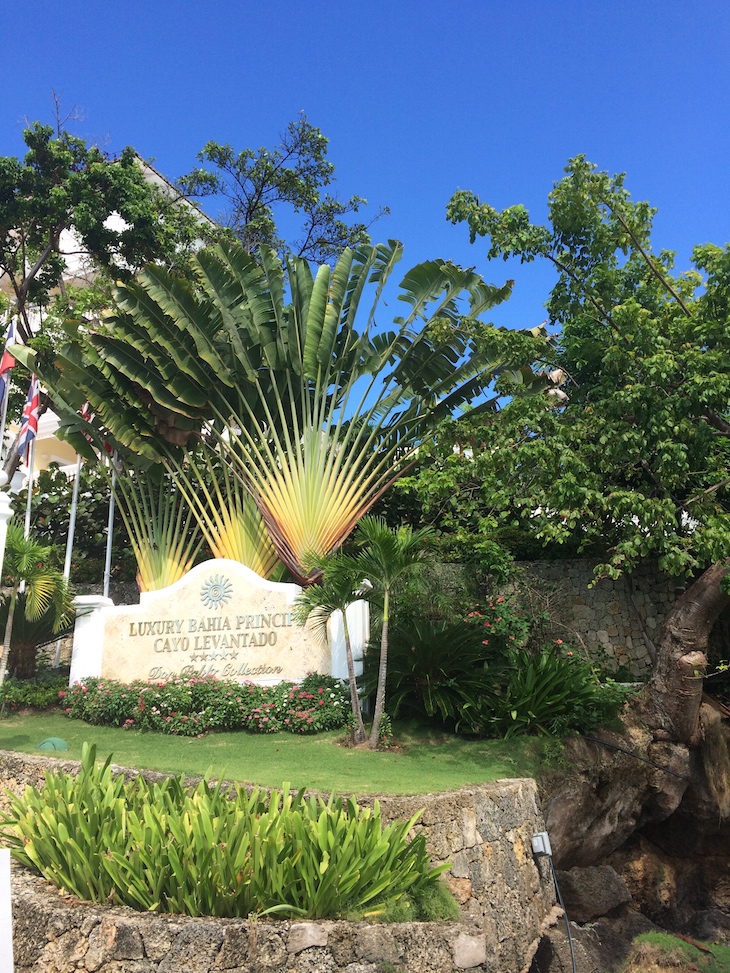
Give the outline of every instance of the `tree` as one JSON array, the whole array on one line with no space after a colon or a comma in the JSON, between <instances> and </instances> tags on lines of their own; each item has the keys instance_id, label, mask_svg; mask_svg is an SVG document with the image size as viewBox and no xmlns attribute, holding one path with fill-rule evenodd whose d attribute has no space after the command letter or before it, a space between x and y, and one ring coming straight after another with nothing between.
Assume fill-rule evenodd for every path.
<instances>
[{"instance_id":1,"label":"tree","mask_svg":"<svg viewBox=\"0 0 730 973\"><path fill-rule=\"evenodd\" d=\"M335 181L335 165L327 159L328 139L302 115L290 122L275 148L245 149L237 153L231 145L208 141L197 158L216 169L197 168L178 180L178 184L188 196L200 198L216 196L225 208L219 219L250 253L265 245L278 251L283 259L291 253L319 263L337 258L347 246L354 247L369 242L368 229L378 219L389 211L382 207L369 223L348 223L345 218L360 211L368 202L357 194L344 201L325 190ZM287 242L280 237L274 215L281 207L289 207L301 218L301 237Z\"/></svg>"},{"instance_id":2,"label":"tree","mask_svg":"<svg viewBox=\"0 0 730 973\"><path fill-rule=\"evenodd\" d=\"M17 320L16 339L33 346L41 355L52 356L65 314L97 314L108 300L113 280L128 279L149 261L162 261L171 271L183 268L188 252L203 240L212 241L216 235L214 225L176 192L165 192L147 179L136 153L129 146L115 159L64 129L59 119L56 129L35 121L22 134L28 150L23 161L15 157L0 157L0 279L12 296L4 312ZM10 449L4 469L10 477L19 463L16 449ZM48 407L48 399L42 396L41 413ZM10 409L23 403L20 394Z\"/></svg>"},{"instance_id":3,"label":"tree","mask_svg":"<svg viewBox=\"0 0 730 973\"><path fill-rule=\"evenodd\" d=\"M575 542L579 550L598 547L605 553L597 576L617 577L645 558L657 558L659 568L687 581L687 589L670 610L654 644L656 657L647 706L647 718L658 734L682 743L696 744L708 633L727 603L730 524L730 249L707 245L693 250L694 270L676 276L671 252L652 253L650 239L654 209L630 199L622 177L600 172L582 156L571 161L549 197L549 226L532 225L523 206L498 211L467 191L454 195L448 211L453 222L467 221L472 237L490 237L489 258L516 256L527 262L541 257L553 263L559 275L547 304L551 324L562 328L557 361L565 373L567 396L513 401L496 420L468 433L488 446L479 452L479 476L489 477L491 503L548 542Z\"/></svg>"},{"instance_id":4,"label":"tree","mask_svg":"<svg viewBox=\"0 0 730 973\"><path fill-rule=\"evenodd\" d=\"M12 584L0 666L0 685L4 680L8 665L16 604L21 585L25 586L25 615L27 620L36 621L50 611L53 619L53 630L56 634L73 616L73 606L71 594L62 574L51 563L52 548L39 543L31 537L25 538L22 525L12 520L8 526L3 568L5 574L9 575Z\"/></svg>"},{"instance_id":5,"label":"tree","mask_svg":"<svg viewBox=\"0 0 730 973\"><path fill-rule=\"evenodd\" d=\"M0 275L4 275L14 298L12 311L18 318L18 335L26 344L43 325L42 317L31 323L31 308L46 308L55 288L65 291L64 277L69 276L69 258L87 259L104 282L129 278L146 263L160 259L168 265L178 264L183 255L210 227L189 205L182 206L147 180L134 150L128 147L115 159L65 130L34 122L22 133L28 151L24 159L0 156ZM109 220L114 213L122 222Z\"/></svg>"},{"instance_id":6,"label":"tree","mask_svg":"<svg viewBox=\"0 0 730 973\"><path fill-rule=\"evenodd\" d=\"M152 267L114 291L114 308L93 332L81 327L70 343L59 349L54 367L41 373L59 411L70 418L65 433L81 453L88 448L77 412L87 399L100 423L124 448L157 461L162 457L179 476L187 461L182 448L199 440L239 478L257 504L279 557L298 581L311 583L301 560L312 552L321 558L343 542L362 515L407 466L440 419L477 398L481 409L494 408L494 397L484 396L497 373L526 383L535 379L528 365L511 372L512 358L492 356L502 345L480 316L509 296L510 283L501 288L487 285L478 274L444 261L427 261L413 268L403 277L399 297L410 309L386 331L374 323L382 293L402 254L402 246L395 241L344 252L333 269L323 264L314 275L306 260L291 257L285 270L274 251L262 247L255 258L238 245L222 244L191 258L195 285ZM357 330L358 312L368 284L374 285L373 301L361 330ZM528 334L531 361L541 337ZM25 353L26 364L37 368L35 355Z\"/></svg>"},{"instance_id":7,"label":"tree","mask_svg":"<svg viewBox=\"0 0 730 973\"><path fill-rule=\"evenodd\" d=\"M342 556L336 554L319 565L322 572L321 580L302 591L295 604L295 614L298 622L302 625L309 621L315 633L326 641L328 623L335 612L339 611L342 615L351 706L355 724L352 731L352 744L357 745L364 743L367 737L363 722L347 617L347 608L356 601L364 597L363 579Z\"/></svg>"},{"instance_id":8,"label":"tree","mask_svg":"<svg viewBox=\"0 0 730 973\"><path fill-rule=\"evenodd\" d=\"M371 598L377 597L382 603L382 621L379 668L375 705L369 743L370 750L378 747L380 726L385 707L385 697L388 655L388 633L390 618L390 603L393 585L413 577L430 556L425 547L433 532L429 527L414 531L409 527L394 529L388 527L382 518L367 516L360 521L356 539L361 548L357 554L342 557L343 563L353 576L368 580L372 586Z\"/></svg>"}]
</instances>

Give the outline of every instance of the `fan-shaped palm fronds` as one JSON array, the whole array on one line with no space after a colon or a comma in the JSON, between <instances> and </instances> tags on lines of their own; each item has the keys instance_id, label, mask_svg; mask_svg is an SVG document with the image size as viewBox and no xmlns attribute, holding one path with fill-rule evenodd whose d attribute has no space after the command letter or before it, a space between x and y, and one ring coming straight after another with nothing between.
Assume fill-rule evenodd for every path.
<instances>
[{"instance_id":1,"label":"fan-shaped palm fronds","mask_svg":"<svg viewBox=\"0 0 730 973\"><path fill-rule=\"evenodd\" d=\"M20 586L25 584L25 616L30 621L36 621L50 612L53 622L53 630L56 634L73 616L73 604L71 592L61 572L53 567L50 562L52 548L24 535L23 525L13 520L8 525L3 567L3 575L9 575L12 584L0 667L0 685L4 680L7 669L17 599Z\"/></svg>"},{"instance_id":2,"label":"fan-shaped palm fronds","mask_svg":"<svg viewBox=\"0 0 730 973\"><path fill-rule=\"evenodd\" d=\"M176 466L176 480L193 514L214 557L231 559L245 565L261 577L270 578L280 561L266 529L260 511L242 485L239 477L225 463L215 462L207 452L202 459L188 452L184 462Z\"/></svg>"},{"instance_id":3,"label":"fan-shaped palm fronds","mask_svg":"<svg viewBox=\"0 0 730 973\"><path fill-rule=\"evenodd\" d=\"M169 475L158 471L125 470L117 473L115 490L120 510L137 562L137 581L141 592L162 589L173 584L187 573L193 565L202 543L198 526L180 491L176 487Z\"/></svg>"},{"instance_id":4,"label":"fan-shaped palm fronds","mask_svg":"<svg viewBox=\"0 0 730 973\"><path fill-rule=\"evenodd\" d=\"M467 403L481 400L480 408L495 407L484 395L495 376L510 367L510 359L490 360L486 343L478 339L480 315L509 296L511 284L493 288L474 272L440 260L419 263L402 278L398 298L406 311L385 328L379 321L382 295L403 253L399 242L344 251L334 267L322 266L314 274L306 261L294 258L284 267L274 252L262 247L256 258L229 243L193 257L194 285L176 280L154 267L116 289L114 307L95 330L78 329L43 376L55 399L74 412L87 397L99 420L121 446L147 456L164 457L176 476L181 476L186 461L179 448L203 431L258 505L277 553L296 578L307 582L301 559L311 550L322 556L341 543L368 508L403 470L438 421Z\"/></svg>"}]
</instances>

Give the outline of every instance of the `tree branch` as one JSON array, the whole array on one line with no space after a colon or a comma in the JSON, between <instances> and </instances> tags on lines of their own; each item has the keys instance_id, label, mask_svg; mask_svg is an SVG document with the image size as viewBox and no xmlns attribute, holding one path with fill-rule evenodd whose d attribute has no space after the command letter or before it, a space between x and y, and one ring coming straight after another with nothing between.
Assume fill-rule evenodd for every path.
<instances>
[{"instance_id":1,"label":"tree branch","mask_svg":"<svg viewBox=\"0 0 730 973\"><path fill-rule=\"evenodd\" d=\"M655 264L646 251L642 247L633 231L629 226L623 216L611 206L610 202L602 200L629 235L635 246L641 254L649 268L656 278L678 303L687 317L692 318L691 313L680 296L665 277L660 273Z\"/></svg>"}]
</instances>

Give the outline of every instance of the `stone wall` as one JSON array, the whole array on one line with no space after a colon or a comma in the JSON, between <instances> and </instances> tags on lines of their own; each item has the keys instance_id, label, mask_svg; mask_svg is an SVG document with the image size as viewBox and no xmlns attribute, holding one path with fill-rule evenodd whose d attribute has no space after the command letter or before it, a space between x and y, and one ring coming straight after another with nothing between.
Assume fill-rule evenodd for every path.
<instances>
[{"instance_id":1,"label":"stone wall","mask_svg":"<svg viewBox=\"0 0 730 973\"><path fill-rule=\"evenodd\" d=\"M622 666L639 677L651 667L645 636L653 639L669 607L675 599L675 587L677 580L661 572L654 566L639 566L632 574L615 581L608 579L597 582L594 588L589 588L596 562L588 559L569 560L521 562L518 566L523 569L525 589L522 596L529 601L534 612L545 610L551 619L546 625L546 638L568 641L585 650L593 657L604 661L615 670Z\"/></svg>"},{"instance_id":2,"label":"stone wall","mask_svg":"<svg viewBox=\"0 0 730 973\"><path fill-rule=\"evenodd\" d=\"M462 909L461 921L449 923L411 923L384 925L337 921L227 920L197 919L136 913L131 909L96 906L62 895L33 873L14 864L12 882L16 973L204 973L259 973L325 973L432 973L465 969L496 973L515 973L528 967L544 927L555 918L554 891L545 863L536 864L531 851L531 835L544 829L533 780L507 780L447 794L379 798L384 819L406 818L423 808L418 828L425 830L432 862L451 861L447 879ZM77 773L78 763L0 751L0 782L17 794L28 784L41 785L47 766Z\"/></svg>"}]
</instances>

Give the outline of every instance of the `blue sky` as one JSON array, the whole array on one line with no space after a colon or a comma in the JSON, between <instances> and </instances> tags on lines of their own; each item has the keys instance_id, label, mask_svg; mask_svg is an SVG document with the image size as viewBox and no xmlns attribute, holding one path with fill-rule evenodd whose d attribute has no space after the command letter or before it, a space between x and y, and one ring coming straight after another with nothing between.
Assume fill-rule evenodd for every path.
<instances>
[{"instance_id":1,"label":"blue sky","mask_svg":"<svg viewBox=\"0 0 730 973\"><path fill-rule=\"evenodd\" d=\"M365 195L374 210L387 204L392 214L374 228L374 237L397 237L405 243L404 269L422 258L440 256L477 267L489 281L517 280L515 295L492 316L500 325L533 326L545 318L542 306L553 278L549 267L487 265L485 241L470 247L466 228L448 226L443 213L455 188L470 188L498 207L522 201L536 221L544 218L547 194L570 156L583 152L602 169L626 172L631 195L659 207L653 246L677 250L679 267L686 267L694 243L730 241L730 5L726 1L591 0L434 3L429 0L374 0L362 4L282 0L176 0L105 0L5 0L3 22L18 56L5 62L0 115L0 154L22 154L23 118L51 120L53 87L69 109L74 102L85 114L75 131L116 151L130 143L171 179L191 169L206 139L228 142L237 148L275 144L279 133L302 109L330 140L329 158L337 165L339 193Z\"/></svg>"}]
</instances>

